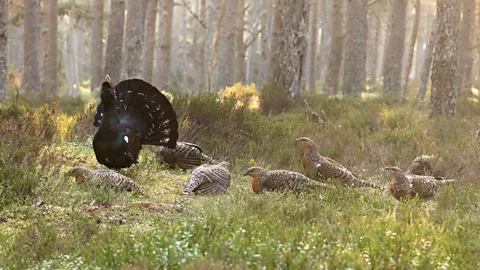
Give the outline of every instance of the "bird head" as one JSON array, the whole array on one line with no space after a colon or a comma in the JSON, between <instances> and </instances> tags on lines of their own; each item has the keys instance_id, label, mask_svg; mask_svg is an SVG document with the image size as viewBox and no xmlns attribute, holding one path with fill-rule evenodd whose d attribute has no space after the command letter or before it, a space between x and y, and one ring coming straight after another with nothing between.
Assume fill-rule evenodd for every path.
<instances>
[{"instance_id":1,"label":"bird head","mask_svg":"<svg viewBox=\"0 0 480 270\"><path fill-rule=\"evenodd\" d=\"M68 171L68 173L75 178L77 182L80 182L84 181L84 177L85 169L80 167L76 167L72 169Z\"/></svg>"},{"instance_id":2,"label":"bird head","mask_svg":"<svg viewBox=\"0 0 480 270\"><path fill-rule=\"evenodd\" d=\"M250 176L255 179L255 178L259 178L261 176L265 173L265 170L263 168L259 167L249 167L251 168L247 169L243 176Z\"/></svg>"},{"instance_id":3,"label":"bird head","mask_svg":"<svg viewBox=\"0 0 480 270\"><path fill-rule=\"evenodd\" d=\"M314 141L309 138L305 137L302 137L295 140L296 144L297 144L301 145L305 150L310 149L315 147L315 145Z\"/></svg>"},{"instance_id":4,"label":"bird head","mask_svg":"<svg viewBox=\"0 0 480 270\"><path fill-rule=\"evenodd\" d=\"M101 99L104 100L114 100L116 96L115 89L115 85L112 83L109 75L107 75L105 76L105 80L102 84L101 93Z\"/></svg>"},{"instance_id":5,"label":"bird head","mask_svg":"<svg viewBox=\"0 0 480 270\"><path fill-rule=\"evenodd\" d=\"M396 176L398 174L403 174L402 170L400 168L396 167L385 167L384 170L388 171L394 176Z\"/></svg>"}]
</instances>

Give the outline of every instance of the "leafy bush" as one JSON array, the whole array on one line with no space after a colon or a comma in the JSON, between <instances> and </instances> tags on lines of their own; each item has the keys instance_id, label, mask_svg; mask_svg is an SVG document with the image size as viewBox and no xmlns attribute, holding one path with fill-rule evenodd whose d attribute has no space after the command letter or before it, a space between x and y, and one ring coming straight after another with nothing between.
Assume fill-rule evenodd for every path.
<instances>
[{"instance_id":1,"label":"leafy bush","mask_svg":"<svg viewBox=\"0 0 480 270\"><path fill-rule=\"evenodd\" d=\"M246 104L249 109L255 110L259 110L260 101L259 94L255 87L254 83L248 86L243 86L242 83L237 83L231 87L227 87L223 90L218 93L221 100L234 97L236 99L239 106Z\"/></svg>"}]
</instances>

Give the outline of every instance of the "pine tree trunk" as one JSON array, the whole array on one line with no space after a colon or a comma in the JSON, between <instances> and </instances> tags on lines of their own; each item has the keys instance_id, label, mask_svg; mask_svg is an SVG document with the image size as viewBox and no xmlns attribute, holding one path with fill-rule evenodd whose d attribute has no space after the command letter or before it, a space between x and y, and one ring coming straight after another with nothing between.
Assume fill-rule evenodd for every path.
<instances>
[{"instance_id":1,"label":"pine tree trunk","mask_svg":"<svg viewBox=\"0 0 480 270\"><path fill-rule=\"evenodd\" d=\"M48 40L46 69L46 73L44 74L45 84L46 89L47 93L52 94L57 97L58 93L58 1L50 0L48 2Z\"/></svg>"},{"instance_id":2,"label":"pine tree trunk","mask_svg":"<svg viewBox=\"0 0 480 270\"><path fill-rule=\"evenodd\" d=\"M200 71L200 78L197 93L203 92L203 91L207 90L207 72L206 74L208 60L206 52L207 52L209 47L208 32L206 28L202 24L200 34L202 38L202 47L198 51L198 56ZM203 23L207 25L207 10L206 0L200 0L200 18Z\"/></svg>"},{"instance_id":3,"label":"pine tree trunk","mask_svg":"<svg viewBox=\"0 0 480 270\"><path fill-rule=\"evenodd\" d=\"M142 70L143 66L143 58L142 58L144 38L144 24L143 9L144 0L136 0L134 1L128 1L126 24L123 56L124 56L123 70L124 77L129 79L134 78L142 78L143 72Z\"/></svg>"},{"instance_id":4,"label":"pine tree trunk","mask_svg":"<svg viewBox=\"0 0 480 270\"><path fill-rule=\"evenodd\" d=\"M7 78L7 48L8 38L7 33L8 11L8 0L0 0L0 104L6 104L6 100Z\"/></svg>"},{"instance_id":5,"label":"pine tree trunk","mask_svg":"<svg viewBox=\"0 0 480 270\"><path fill-rule=\"evenodd\" d=\"M331 31L331 13L328 12L327 4L328 0L323 0L320 2L321 6L320 11L321 25L321 34L320 47L318 55L317 64L317 72L319 75L318 79L324 82L325 78L325 74L329 59L328 55L330 51L332 38Z\"/></svg>"},{"instance_id":6,"label":"pine tree trunk","mask_svg":"<svg viewBox=\"0 0 480 270\"><path fill-rule=\"evenodd\" d=\"M148 82L152 82L153 67L154 57L155 41L155 37L157 10L158 3L157 0L145 0L144 3L148 2L147 5L146 22L145 33L144 37L145 43L143 54L143 79Z\"/></svg>"},{"instance_id":7,"label":"pine tree trunk","mask_svg":"<svg viewBox=\"0 0 480 270\"><path fill-rule=\"evenodd\" d=\"M99 89L101 83L103 79L102 73L103 59L103 45L102 41L103 39L103 22L104 4L104 0L94 0L92 8L93 19L92 22L92 29L91 52L91 92L95 91L95 89Z\"/></svg>"},{"instance_id":8,"label":"pine tree trunk","mask_svg":"<svg viewBox=\"0 0 480 270\"><path fill-rule=\"evenodd\" d=\"M432 26L429 38L427 45L425 49L425 54L423 66L421 74L421 82L419 92L416 99L418 101L423 101L425 97L429 79L430 78L431 68L433 60L433 52L435 47L436 37L436 19L432 24Z\"/></svg>"},{"instance_id":9,"label":"pine tree trunk","mask_svg":"<svg viewBox=\"0 0 480 270\"><path fill-rule=\"evenodd\" d=\"M40 77L40 60L39 56L40 34L39 5L39 0L25 0L24 3L24 68L22 84L24 90L36 92L40 91L41 84Z\"/></svg>"},{"instance_id":10,"label":"pine tree trunk","mask_svg":"<svg viewBox=\"0 0 480 270\"><path fill-rule=\"evenodd\" d=\"M435 46L433 57L432 76L432 83L431 108L430 116L446 115L452 117L456 115L456 73L458 66L457 46L458 30L458 14L459 9L458 0L438 0L437 5L437 30Z\"/></svg>"},{"instance_id":11,"label":"pine tree trunk","mask_svg":"<svg viewBox=\"0 0 480 270\"><path fill-rule=\"evenodd\" d=\"M464 86L463 88L465 93L467 94L471 93L472 86L473 82L473 74L474 56L474 52L471 44L475 44L476 34L476 27L477 27L475 19L476 9L476 5L475 0L473 0L472 3L471 10L472 8L472 20L470 28L469 39L469 46L466 52L465 69Z\"/></svg>"},{"instance_id":12,"label":"pine tree trunk","mask_svg":"<svg viewBox=\"0 0 480 270\"><path fill-rule=\"evenodd\" d=\"M317 54L318 32L319 28L318 25L318 17L319 3L310 3L309 9L310 15L309 20L310 18L309 34L308 59L308 63L307 67L308 73L308 79L307 79L309 87L309 91L315 93L316 91L316 62Z\"/></svg>"},{"instance_id":13,"label":"pine tree trunk","mask_svg":"<svg viewBox=\"0 0 480 270\"><path fill-rule=\"evenodd\" d=\"M393 0L390 17L387 46L385 52L384 77L384 86L383 88L384 94L401 95L402 71L402 63L405 43L406 21L406 11L408 0Z\"/></svg>"},{"instance_id":14,"label":"pine tree trunk","mask_svg":"<svg viewBox=\"0 0 480 270\"><path fill-rule=\"evenodd\" d=\"M344 18L343 13L344 5L344 1L340 0L341 1L334 1L332 12L332 26L331 33L332 33L330 50L328 64L325 75L325 83L323 93L329 95L334 95L338 93L339 83L340 69L342 64L343 52L344 39L343 30L343 24Z\"/></svg>"},{"instance_id":15,"label":"pine tree trunk","mask_svg":"<svg viewBox=\"0 0 480 270\"><path fill-rule=\"evenodd\" d=\"M248 49L248 54L246 66L246 81L248 85L255 81L254 78L254 71L257 56L256 52L258 45L257 41L258 39L258 35L251 43ZM261 7L263 1L253 1L252 3L253 5L252 12L249 12L249 25L250 33L254 33L259 31L259 26L258 19L262 17L259 16L266 16L264 11L262 15ZM253 38L253 34L249 35Z\"/></svg>"},{"instance_id":16,"label":"pine tree trunk","mask_svg":"<svg viewBox=\"0 0 480 270\"><path fill-rule=\"evenodd\" d=\"M367 43L371 43L367 47L367 74L368 79L370 85L375 85L377 82L377 73L376 75L378 60L378 54L379 50L378 50L380 38L380 32L381 24L377 15L372 12L369 16L370 26L368 30L368 35L369 35Z\"/></svg>"},{"instance_id":17,"label":"pine tree trunk","mask_svg":"<svg viewBox=\"0 0 480 270\"><path fill-rule=\"evenodd\" d=\"M237 10L236 23L235 42L236 54L235 63L235 82L245 82L246 77L245 54L245 43L243 38L244 34L245 21L244 16L245 18L245 0L237 0Z\"/></svg>"},{"instance_id":18,"label":"pine tree trunk","mask_svg":"<svg viewBox=\"0 0 480 270\"><path fill-rule=\"evenodd\" d=\"M417 39L418 32L420 19L421 8L421 4L420 0L416 0L415 3L415 16L412 29L408 51L407 59L405 69L403 73L404 79L404 83L403 83L401 96L407 96L408 94L408 87L411 69L412 69L414 53L415 53L415 47Z\"/></svg>"},{"instance_id":19,"label":"pine tree trunk","mask_svg":"<svg viewBox=\"0 0 480 270\"><path fill-rule=\"evenodd\" d=\"M156 75L157 81L155 84L161 90L170 91L170 79L171 57L172 31L174 0L164 0L160 1L161 5L160 12L161 16L159 32L159 48L156 67L157 67Z\"/></svg>"},{"instance_id":20,"label":"pine tree trunk","mask_svg":"<svg viewBox=\"0 0 480 270\"><path fill-rule=\"evenodd\" d=\"M268 56L268 62L267 67L269 71L268 72L266 78L267 81L272 81L274 77L275 67L275 61L279 53L279 48L281 31L282 15L282 9L284 8L283 4L284 0L274 0L275 2L274 10L273 15L273 22L271 28L271 33L270 50Z\"/></svg>"},{"instance_id":21,"label":"pine tree trunk","mask_svg":"<svg viewBox=\"0 0 480 270\"><path fill-rule=\"evenodd\" d=\"M220 16L224 18L220 21L218 45L218 50L216 64L217 72L214 81L214 89L216 92L228 86L232 86L235 81L234 75L235 52L235 36L237 16L237 1L223 0L221 12Z\"/></svg>"},{"instance_id":22,"label":"pine tree trunk","mask_svg":"<svg viewBox=\"0 0 480 270\"><path fill-rule=\"evenodd\" d=\"M275 10L270 7L274 1L276 5L282 1L280 0L259 0L260 2L261 9L264 13L261 17L261 39L259 43L260 47L260 56L262 64L263 63L267 65L264 68L260 69L257 84L261 85L266 82L272 80L272 71L270 59L270 55L272 54L272 48L270 47L269 40L273 39L273 29L276 26L271 24L271 20L273 19L274 15Z\"/></svg>"},{"instance_id":23,"label":"pine tree trunk","mask_svg":"<svg viewBox=\"0 0 480 270\"><path fill-rule=\"evenodd\" d=\"M470 47L470 35L474 13L475 0L463 0L462 16L462 20L458 43L458 48L457 52L458 54L458 67L456 79L456 89L457 97L460 97L462 93L463 83L465 74L466 64L468 60Z\"/></svg>"},{"instance_id":24,"label":"pine tree trunk","mask_svg":"<svg viewBox=\"0 0 480 270\"><path fill-rule=\"evenodd\" d=\"M307 48L306 35L307 0L285 0L282 12L280 33L279 54L275 57L273 77L274 81L285 88L288 92L291 99L299 98L304 90L304 71L303 71Z\"/></svg>"},{"instance_id":25,"label":"pine tree trunk","mask_svg":"<svg viewBox=\"0 0 480 270\"><path fill-rule=\"evenodd\" d=\"M367 0L349 0L347 6L347 18L346 29L345 48L344 65L343 88L343 94L358 94L365 92L366 82L366 61L367 39L367 33L368 29L367 22Z\"/></svg>"},{"instance_id":26,"label":"pine tree trunk","mask_svg":"<svg viewBox=\"0 0 480 270\"><path fill-rule=\"evenodd\" d=\"M121 80L122 62L122 53L124 34L125 10L125 0L111 0L110 22L109 23L108 39L106 53L105 75L109 75L113 81L119 82Z\"/></svg>"},{"instance_id":27,"label":"pine tree trunk","mask_svg":"<svg viewBox=\"0 0 480 270\"><path fill-rule=\"evenodd\" d=\"M40 56L41 60L40 65L40 71L41 89L44 90L46 89L46 79L45 74L47 73L48 51L48 42L49 44L48 37L48 6L49 0L40 0L39 6L40 14Z\"/></svg>"}]
</instances>

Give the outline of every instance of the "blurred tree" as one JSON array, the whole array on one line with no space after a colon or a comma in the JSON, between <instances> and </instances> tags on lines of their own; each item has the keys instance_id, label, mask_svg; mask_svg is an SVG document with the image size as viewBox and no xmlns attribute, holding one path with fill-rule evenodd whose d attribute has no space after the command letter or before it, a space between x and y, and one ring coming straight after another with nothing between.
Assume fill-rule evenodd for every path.
<instances>
[{"instance_id":1,"label":"blurred tree","mask_svg":"<svg viewBox=\"0 0 480 270\"><path fill-rule=\"evenodd\" d=\"M343 24L344 18L343 14L344 6L344 0L334 1L333 5L331 19L332 17L331 28L331 44L330 48L328 64L325 75L325 82L323 92L323 94L332 95L338 94L340 70L343 56L344 36L344 29Z\"/></svg>"},{"instance_id":2,"label":"blurred tree","mask_svg":"<svg viewBox=\"0 0 480 270\"><path fill-rule=\"evenodd\" d=\"M418 101L423 101L425 97L426 91L428 86L428 82L430 77L431 69L433 58L433 52L435 47L436 39L436 19L432 24L432 29L431 27L429 39L425 50L425 54L423 66L421 74L421 82L419 92L416 99Z\"/></svg>"},{"instance_id":3,"label":"blurred tree","mask_svg":"<svg viewBox=\"0 0 480 270\"><path fill-rule=\"evenodd\" d=\"M237 0L237 16L235 36L235 46L236 50L235 67L235 82L245 82L246 77L245 54L245 44L243 36L244 36L245 22L245 0Z\"/></svg>"},{"instance_id":4,"label":"blurred tree","mask_svg":"<svg viewBox=\"0 0 480 270\"><path fill-rule=\"evenodd\" d=\"M6 93L8 79L7 81L7 46L8 38L7 33L8 11L8 0L0 0L0 103L6 104Z\"/></svg>"},{"instance_id":5,"label":"blurred tree","mask_svg":"<svg viewBox=\"0 0 480 270\"><path fill-rule=\"evenodd\" d=\"M223 0L221 4L222 5L220 15L218 30L219 37L218 40L218 48L216 62L216 70L214 78L214 89L216 92L234 84L235 76L234 72L235 62L235 36L237 17L237 2L230 0Z\"/></svg>"},{"instance_id":6,"label":"blurred tree","mask_svg":"<svg viewBox=\"0 0 480 270\"><path fill-rule=\"evenodd\" d=\"M110 75L113 81L117 81L117 82L121 80L122 62L122 50L124 35L125 11L125 0L111 0L110 11L110 17L106 55L105 71L104 74Z\"/></svg>"},{"instance_id":7,"label":"blurred tree","mask_svg":"<svg viewBox=\"0 0 480 270\"><path fill-rule=\"evenodd\" d=\"M466 73L466 64L470 56L469 55L471 50L470 37L471 29L473 24L474 10L475 0L462 0L462 12L461 25L458 40L457 48L458 59L457 64L458 62L456 77L456 89L457 97L461 96L462 92L463 84Z\"/></svg>"},{"instance_id":8,"label":"blurred tree","mask_svg":"<svg viewBox=\"0 0 480 270\"><path fill-rule=\"evenodd\" d=\"M47 93L52 94L55 96L58 95L58 1L54 0L48 0L48 30L47 35L48 37L46 69L46 73L44 75L45 85Z\"/></svg>"},{"instance_id":9,"label":"blurred tree","mask_svg":"<svg viewBox=\"0 0 480 270\"><path fill-rule=\"evenodd\" d=\"M390 15L387 45L385 53L385 59L383 75L384 75L384 85L383 90L385 94L401 95L402 64L402 60L404 52L406 25L406 11L408 0L393 0Z\"/></svg>"},{"instance_id":10,"label":"blurred tree","mask_svg":"<svg viewBox=\"0 0 480 270\"><path fill-rule=\"evenodd\" d=\"M39 8L39 0L25 0L24 3L24 61L23 74L22 87L26 90L36 92L40 91L41 85L40 77L39 46L40 31Z\"/></svg>"},{"instance_id":11,"label":"blurred tree","mask_svg":"<svg viewBox=\"0 0 480 270\"><path fill-rule=\"evenodd\" d=\"M361 92L365 92L366 82L366 61L367 39L367 32L368 28L367 23L367 0L349 0L347 3L347 7L345 45L344 65L343 86L343 94L360 94Z\"/></svg>"},{"instance_id":12,"label":"blurred tree","mask_svg":"<svg viewBox=\"0 0 480 270\"><path fill-rule=\"evenodd\" d=\"M105 74L102 74L103 58L103 34L104 16L103 18L104 10L104 0L94 0L92 7L93 20L91 26L91 72L91 91L95 91L95 89L99 89L100 86Z\"/></svg>"},{"instance_id":13,"label":"blurred tree","mask_svg":"<svg viewBox=\"0 0 480 270\"><path fill-rule=\"evenodd\" d=\"M123 46L123 78L129 79L134 78L142 78L143 74L142 70L143 66L143 58L142 58L144 38L144 10L143 5L146 0L136 0L134 1L128 1L124 43Z\"/></svg>"},{"instance_id":14,"label":"blurred tree","mask_svg":"<svg viewBox=\"0 0 480 270\"><path fill-rule=\"evenodd\" d=\"M319 29L318 22L319 2L309 2L309 26L308 30L309 34L308 39L308 47L307 70L307 81L309 88L310 92L316 93L316 63L317 53L318 33Z\"/></svg>"},{"instance_id":15,"label":"blurred tree","mask_svg":"<svg viewBox=\"0 0 480 270\"><path fill-rule=\"evenodd\" d=\"M274 82L284 87L288 92L291 99L295 99L301 96L304 90L305 85L304 78L304 67L307 49L306 29L307 9L307 0L296 1L294 0L285 0L283 4L280 31L280 38L278 54L275 56L273 78Z\"/></svg>"},{"instance_id":16,"label":"blurred tree","mask_svg":"<svg viewBox=\"0 0 480 270\"><path fill-rule=\"evenodd\" d=\"M457 46L458 32L459 0L437 0L437 24L436 43L433 55L432 78L431 76L432 83L431 108L430 116L446 115L452 117L456 115L456 77L458 65Z\"/></svg>"},{"instance_id":17,"label":"blurred tree","mask_svg":"<svg viewBox=\"0 0 480 270\"><path fill-rule=\"evenodd\" d=\"M267 56L268 60L267 67L268 72L265 78L268 82L274 79L275 60L278 55L279 51L279 47L281 35L282 11L284 7L283 4L284 0L274 0L273 18L273 22L271 28L271 37L269 51L267 46L262 46L262 51L266 49L265 53L269 56ZM262 40L262 43L266 42L268 45L268 39L265 41ZM268 55L267 53L268 50Z\"/></svg>"},{"instance_id":18,"label":"blurred tree","mask_svg":"<svg viewBox=\"0 0 480 270\"><path fill-rule=\"evenodd\" d=\"M413 61L415 50L415 45L416 45L419 26L421 10L421 4L420 0L415 0L414 8L415 10L415 15L411 34L409 48L408 46L407 58L405 68L403 72L403 80L402 91L401 95L405 97L408 93L408 87L411 69L412 69Z\"/></svg>"},{"instance_id":19,"label":"blurred tree","mask_svg":"<svg viewBox=\"0 0 480 270\"><path fill-rule=\"evenodd\" d=\"M170 91L170 76L171 58L171 54L170 50L172 41L172 24L173 18L174 0L164 0L159 2L161 3L160 10L161 17L159 32L159 51L158 49L156 68L157 66L156 74L157 82L155 83L157 87L161 90Z\"/></svg>"},{"instance_id":20,"label":"blurred tree","mask_svg":"<svg viewBox=\"0 0 480 270\"><path fill-rule=\"evenodd\" d=\"M145 34L144 33L145 44L143 54L143 79L148 82L152 82L153 67L154 59L154 53L156 37L155 33L158 1L156 0L143 0L147 2L146 6L147 6Z\"/></svg>"}]
</instances>

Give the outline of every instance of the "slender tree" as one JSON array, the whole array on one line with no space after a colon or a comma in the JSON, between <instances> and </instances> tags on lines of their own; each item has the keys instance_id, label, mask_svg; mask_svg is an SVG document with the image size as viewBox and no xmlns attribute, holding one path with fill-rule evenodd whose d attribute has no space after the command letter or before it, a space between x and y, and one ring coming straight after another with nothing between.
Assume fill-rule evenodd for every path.
<instances>
[{"instance_id":1,"label":"slender tree","mask_svg":"<svg viewBox=\"0 0 480 270\"><path fill-rule=\"evenodd\" d=\"M367 39L367 32L368 28L367 23L367 0L349 0L347 6L347 20L346 27L345 48L344 65L343 88L343 94L359 94L365 91L366 81L366 61Z\"/></svg>"},{"instance_id":2,"label":"slender tree","mask_svg":"<svg viewBox=\"0 0 480 270\"><path fill-rule=\"evenodd\" d=\"M54 95L58 95L58 1L50 0L48 2L48 40L46 69L46 73L43 75L45 80L45 85L47 92Z\"/></svg>"},{"instance_id":3,"label":"slender tree","mask_svg":"<svg viewBox=\"0 0 480 270\"><path fill-rule=\"evenodd\" d=\"M470 28L469 39L469 47L467 51L465 62L465 73L463 87L466 93L470 93L471 89L472 89L473 77L473 66L475 58L473 44L475 44L475 40L477 39L476 29L477 31L477 24L475 19L476 9L476 5L475 0L474 0L472 4L472 16L473 16Z\"/></svg>"},{"instance_id":4,"label":"slender tree","mask_svg":"<svg viewBox=\"0 0 480 270\"><path fill-rule=\"evenodd\" d=\"M393 0L390 14L390 18L387 45L385 53L384 76L384 85L383 90L385 94L401 95L402 63L404 50L406 26L406 16L407 0Z\"/></svg>"},{"instance_id":5,"label":"slender tree","mask_svg":"<svg viewBox=\"0 0 480 270\"><path fill-rule=\"evenodd\" d=\"M274 0L273 21L271 31L270 50L269 50L267 67L269 71L268 72L266 78L267 82L273 80L275 66L274 62L279 53L279 48L281 31L282 9L284 8L283 5L284 0Z\"/></svg>"},{"instance_id":6,"label":"slender tree","mask_svg":"<svg viewBox=\"0 0 480 270\"><path fill-rule=\"evenodd\" d=\"M344 1L334 1L333 5L332 14L332 25L331 34L332 32L330 51L329 55L328 66L326 70L325 79L325 84L323 92L325 94L338 94L340 70L342 61L344 40L343 27L344 15L343 17Z\"/></svg>"},{"instance_id":7,"label":"slender tree","mask_svg":"<svg viewBox=\"0 0 480 270\"><path fill-rule=\"evenodd\" d=\"M217 72L214 81L214 90L218 91L234 84L235 80L234 76L235 50L235 34L237 18L237 5L236 1L227 0L223 0L220 14L219 27L218 51L217 55L216 64Z\"/></svg>"},{"instance_id":8,"label":"slender tree","mask_svg":"<svg viewBox=\"0 0 480 270\"><path fill-rule=\"evenodd\" d=\"M273 78L275 82L283 86L288 92L292 99L298 98L304 90L304 71L303 71L307 48L306 39L307 0L285 0L284 5L282 10L279 52L274 61L274 67Z\"/></svg>"},{"instance_id":9,"label":"slender tree","mask_svg":"<svg viewBox=\"0 0 480 270\"><path fill-rule=\"evenodd\" d=\"M104 4L104 0L94 0L92 7L93 21L92 19L91 51L91 91L98 89L104 77L102 73L103 57L103 24Z\"/></svg>"},{"instance_id":10,"label":"slender tree","mask_svg":"<svg viewBox=\"0 0 480 270\"><path fill-rule=\"evenodd\" d=\"M475 0L463 0L462 17L462 21L460 31L459 33L458 48L457 52L458 56L458 68L456 78L456 90L457 96L460 96L462 91L465 73L466 66L466 62L468 61L470 50L470 34L473 23L474 11Z\"/></svg>"},{"instance_id":11,"label":"slender tree","mask_svg":"<svg viewBox=\"0 0 480 270\"><path fill-rule=\"evenodd\" d=\"M144 38L145 40L145 44L143 54L143 79L148 82L152 81L154 57L155 41L155 37L157 10L158 3L157 0L145 0L148 2L147 5L146 21L145 34Z\"/></svg>"},{"instance_id":12,"label":"slender tree","mask_svg":"<svg viewBox=\"0 0 480 270\"><path fill-rule=\"evenodd\" d=\"M416 45L419 26L421 10L421 4L420 0L416 0L415 3L415 15L411 34L407 57L406 64L403 74L404 78L404 82L402 87L402 91L401 95L405 97L408 93L408 85L411 71L413 63L413 59L415 51L415 45Z\"/></svg>"},{"instance_id":13,"label":"slender tree","mask_svg":"<svg viewBox=\"0 0 480 270\"><path fill-rule=\"evenodd\" d=\"M436 19L432 24L432 29L431 27L429 39L427 45L425 49L425 54L422 71L421 72L421 82L419 92L416 99L418 101L423 101L425 97L429 79L430 77L431 69L433 58L433 52L435 47L436 37Z\"/></svg>"},{"instance_id":14,"label":"slender tree","mask_svg":"<svg viewBox=\"0 0 480 270\"><path fill-rule=\"evenodd\" d=\"M125 11L125 0L111 0L111 6L109 27L106 54L105 74L110 76L113 80L117 81L121 81L122 59L122 50L124 33Z\"/></svg>"},{"instance_id":15,"label":"slender tree","mask_svg":"<svg viewBox=\"0 0 480 270\"><path fill-rule=\"evenodd\" d=\"M159 48L157 56L157 63L156 65L157 69L156 74L157 82L155 83L161 90L170 91L170 77L171 57L172 31L173 14L174 4L174 0L162 0L164 1L159 1L160 5L160 12L161 16L159 32Z\"/></svg>"},{"instance_id":16,"label":"slender tree","mask_svg":"<svg viewBox=\"0 0 480 270\"><path fill-rule=\"evenodd\" d=\"M143 66L143 58L142 58L144 38L144 7L143 9L144 0L137 0L133 1L128 1L125 36L128 37L124 39L123 51L124 60L123 67L124 69L123 73L125 78L141 78L143 74L142 70Z\"/></svg>"},{"instance_id":17,"label":"slender tree","mask_svg":"<svg viewBox=\"0 0 480 270\"><path fill-rule=\"evenodd\" d=\"M237 0L237 18L236 22L235 43L236 52L235 65L235 82L245 82L246 77L245 52L245 43L243 38L244 34L245 22L245 0Z\"/></svg>"},{"instance_id":18,"label":"slender tree","mask_svg":"<svg viewBox=\"0 0 480 270\"><path fill-rule=\"evenodd\" d=\"M309 4L309 11L310 15L309 18L310 22L309 31L310 37L309 35L307 67L308 73L307 79L310 91L315 93L316 89L316 62L317 54L318 32L319 29L318 24L318 17L319 3L313 2Z\"/></svg>"},{"instance_id":19,"label":"slender tree","mask_svg":"<svg viewBox=\"0 0 480 270\"><path fill-rule=\"evenodd\" d=\"M38 50L40 43L39 10L39 0L25 0L24 3L24 65L22 86L25 90L36 92L40 91L41 82L40 81L40 71L39 50Z\"/></svg>"},{"instance_id":20,"label":"slender tree","mask_svg":"<svg viewBox=\"0 0 480 270\"><path fill-rule=\"evenodd\" d=\"M438 0L437 5L437 30L435 48L433 55L432 78L431 76L432 84L431 107L430 116L446 115L452 117L456 115L456 74L458 66L457 48L458 28L458 15L459 9L458 0Z\"/></svg>"},{"instance_id":21,"label":"slender tree","mask_svg":"<svg viewBox=\"0 0 480 270\"><path fill-rule=\"evenodd\" d=\"M0 0L0 103L6 104L6 100L7 78L7 48L8 38L7 33L8 11L8 0Z\"/></svg>"}]
</instances>

